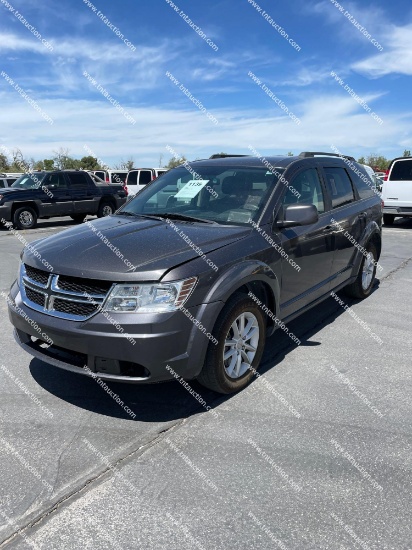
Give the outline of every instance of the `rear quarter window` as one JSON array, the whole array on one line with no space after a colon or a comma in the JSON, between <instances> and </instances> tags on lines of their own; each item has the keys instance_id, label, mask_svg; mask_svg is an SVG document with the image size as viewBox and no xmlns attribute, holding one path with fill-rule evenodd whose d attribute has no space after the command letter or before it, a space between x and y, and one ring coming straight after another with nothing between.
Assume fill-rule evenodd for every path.
<instances>
[{"instance_id":1,"label":"rear quarter window","mask_svg":"<svg viewBox=\"0 0 412 550\"><path fill-rule=\"evenodd\" d=\"M410 160L399 160L394 162L389 178L390 181L412 181L412 159Z\"/></svg>"},{"instance_id":2,"label":"rear quarter window","mask_svg":"<svg viewBox=\"0 0 412 550\"><path fill-rule=\"evenodd\" d=\"M354 170L350 172L350 176L358 191L359 195L361 199L368 198L375 194L374 189L377 190L376 183L372 181L367 172L362 167L358 167L358 170Z\"/></svg>"},{"instance_id":3,"label":"rear quarter window","mask_svg":"<svg viewBox=\"0 0 412 550\"><path fill-rule=\"evenodd\" d=\"M338 167L328 167L324 169L326 177L327 186L332 200L332 207L336 208L352 202L355 200L354 192L351 181L347 172L344 168Z\"/></svg>"}]
</instances>

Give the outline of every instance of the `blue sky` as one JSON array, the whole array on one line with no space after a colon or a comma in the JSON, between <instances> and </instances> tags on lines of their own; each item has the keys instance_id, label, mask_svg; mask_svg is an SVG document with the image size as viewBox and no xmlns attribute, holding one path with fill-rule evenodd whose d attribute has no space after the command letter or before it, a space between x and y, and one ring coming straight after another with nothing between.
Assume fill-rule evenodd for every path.
<instances>
[{"instance_id":1,"label":"blue sky","mask_svg":"<svg viewBox=\"0 0 412 550\"><path fill-rule=\"evenodd\" d=\"M191 159L207 157L219 151L249 153L249 144L265 155L310 150L331 151L331 146L357 157L372 152L394 158L412 147L412 4L405 0L365 2L338 0L384 49L380 52L331 1L288 0L287 4L268 0L256 0L258 5L269 14L300 47L299 52L246 0L227 0L203 2L176 0L178 13L164 0L110 2L106 0L90 0L135 48L134 52L103 22L83 0L8 0L12 9L17 10L53 47L52 52L13 15L5 0L0 0L0 71L12 78L53 122L49 123L10 84L4 76L0 77L0 145L21 149L26 157L50 158L58 147L68 148L71 156L79 158L87 154L85 146L110 166L132 156L136 165L158 166L160 153L164 163L171 157L166 145ZM296 123L247 75L253 72L301 123ZM358 95L383 122L379 124L331 75L332 70ZM166 75L168 70L219 123L215 125ZM219 49L214 50L178 15L181 8ZM97 90L96 85L103 87L134 120L134 125ZM84 75L85 70L97 82L94 87Z\"/></svg>"}]
</instances>

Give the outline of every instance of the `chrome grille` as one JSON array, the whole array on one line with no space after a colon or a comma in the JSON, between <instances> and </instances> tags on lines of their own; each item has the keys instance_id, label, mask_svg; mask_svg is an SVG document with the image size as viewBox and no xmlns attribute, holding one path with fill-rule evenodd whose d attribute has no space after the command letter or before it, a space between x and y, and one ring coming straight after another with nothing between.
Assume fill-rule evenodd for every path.
<instances>
[{"instance_id":1,"label":"chrome grille","mask_svg":"<svg viewBox=\"0 0 412 550\"><path fill-rule=\"evenodd\" d=\"M21 269L20 286L23 302L30 308L52 316L77 321L86 320L99 311L113 285L107 281L84 279L50 273L24 264Z\"/></svg>"}]
</instances>

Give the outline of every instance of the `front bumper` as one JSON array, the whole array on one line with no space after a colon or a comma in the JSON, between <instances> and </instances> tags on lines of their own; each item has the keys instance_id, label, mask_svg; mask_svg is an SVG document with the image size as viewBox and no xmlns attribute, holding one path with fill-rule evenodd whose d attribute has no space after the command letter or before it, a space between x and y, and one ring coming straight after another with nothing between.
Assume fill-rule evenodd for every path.
<instances>
[{"instance_id":1,"label":"front bumper","mask_svg":"<svg viewBox=\"0 0 412 550\"><path fill-rule=\"evenodd\" d=\"M14 283L10 292L8 308L10 321L15 328L15 340L27 352L46 363L74 372L107 380L132 383L152 383L174 378L167 366L183 378L190 379L198 375L203 365L209 341L208 337L181 311L161 314L111 314L111 322L100 312L87 321L80 322L63 320L31 309L23 303L17 283ZM219 302L192 307L188 310L194 318L200 321L207 332L211 332L217 316L224 304ZM113 317L125 331L121 332L113 324ZM48 338L53 344L45 343Z\"/></svg>"},{"instance_id":2,"label":"front bumper","mask_svg":"<svg viewBox=\"0 0 412 550\"><path fill-rule=\"evenodd\" d=\"M0 220L4 219L6 221L12 221L11 212L11 205L7 204L5 205L1 205L0 208Z\"/></svg>"}]
</instances>

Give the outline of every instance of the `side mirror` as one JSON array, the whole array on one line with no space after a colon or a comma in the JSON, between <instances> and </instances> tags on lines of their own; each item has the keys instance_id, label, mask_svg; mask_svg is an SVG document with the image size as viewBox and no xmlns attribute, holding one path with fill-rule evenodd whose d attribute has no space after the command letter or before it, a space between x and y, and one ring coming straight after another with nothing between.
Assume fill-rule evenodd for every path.
<instances>
[{"instance_id":1,"label":"side mirror","mask_svg":"<svg viewBox=\"0 0 412 550\"><path fill-rule=\"evenodd\" d=\"M284 210L284 219L276 222L276 226L279 228L285 228L289 227L310 225L315 223L318 221L319 217L317 209L314 204L294 204L287 206Z\"/></svg>"}]
</instances>

